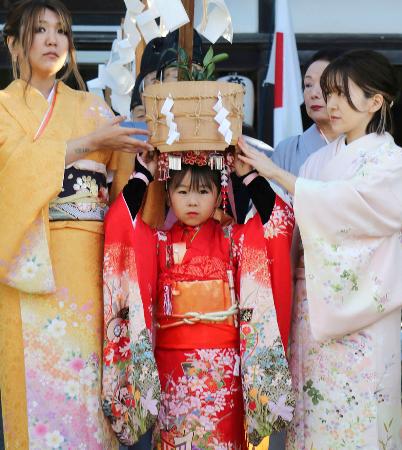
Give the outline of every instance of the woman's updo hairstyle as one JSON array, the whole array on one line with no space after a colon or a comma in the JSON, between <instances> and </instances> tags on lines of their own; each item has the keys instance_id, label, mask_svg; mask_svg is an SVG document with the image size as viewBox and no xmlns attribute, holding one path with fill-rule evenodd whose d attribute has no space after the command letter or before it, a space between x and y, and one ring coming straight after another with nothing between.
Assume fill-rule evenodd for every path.
<instances>
[{"instance_id":1,"label":"woman's updo hairstyle","mask_svg":"<svg viewBox=\"0 0 402 450\"><path fill-rule=\"evenodd\" d=\"M345 96L349 104L354 110L358 111L351 98L349 88L349 79L353 81L363 92L366 98L370 98L377 94L381 94L384 99L382 106L374 115L372 119L367 126L366 131L367 134L372 133L382 134L387 131L392 132L393 126L391 108L398 95L398 80L395 70L386 57L374 51L368 50L355 50L346 53L338 57L327 66L322 75L320 82L324 99L327 103L328 96L332 93Z\"/></svg>"},{"instance_id":2,"label":"woman's updo hairstyle","mask_svg":"<svg viewBox=\"0 0 402 450\"><path fill-rule=\"evenodd\" d=\"M310 58L304 65L302 73L304 78L307 71L312 64L318 61L324 61L330 63L338 57L345 52L341 49L336 47L328 47L319 50L313 54Z\"/></svg>"}]
</instances>

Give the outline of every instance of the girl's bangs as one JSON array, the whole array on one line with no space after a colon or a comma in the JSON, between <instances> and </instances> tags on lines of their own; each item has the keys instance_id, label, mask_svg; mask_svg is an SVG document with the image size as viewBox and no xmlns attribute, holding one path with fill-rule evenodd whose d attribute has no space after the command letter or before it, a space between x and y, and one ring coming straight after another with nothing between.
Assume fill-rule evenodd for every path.
<instances>
[{"instance_id":1,"label":"girl's bangs","mask_svg":"<svg viewBox=\"0 0 402 450\"><path fill-rule=\"evenodd\" d=\"M173 172L169 184L172 189L176 189L180 184L188 172L190 175L190 190L198 191L201 187L205 187L212 190L214 186L219 185L219 174L217 171L213 171L207 166L203 166L201 167L197 166L183 165L182 169L178 172Z\"/></svg>"}]
</instances>

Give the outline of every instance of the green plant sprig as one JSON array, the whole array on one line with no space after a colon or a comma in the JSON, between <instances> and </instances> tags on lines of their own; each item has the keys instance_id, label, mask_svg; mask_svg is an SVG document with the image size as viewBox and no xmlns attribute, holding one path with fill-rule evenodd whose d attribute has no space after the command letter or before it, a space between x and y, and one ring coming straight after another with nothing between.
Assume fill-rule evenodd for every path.
<instances>
[{"instance_id":1,"label":"green plant sprig","mask_svg":"<svg viewBox=\"0 0 402 450\"><path fill-rule=\"evenodd\" d=\"M176 67L181 70L184 76L184 81L200 81L215 80L215 74L216 64L223 61L227 60L230 56L226 53L222 53L214 55L214 51L211 45L204 57L201 69L199 69L193 65L191 72L189 66L189 58L186 52L183 48L179 47L177 51L174 49L168 49L176 51L178 57L178 61L172 64L170 67Z\"/></svg>"}]
</instances>

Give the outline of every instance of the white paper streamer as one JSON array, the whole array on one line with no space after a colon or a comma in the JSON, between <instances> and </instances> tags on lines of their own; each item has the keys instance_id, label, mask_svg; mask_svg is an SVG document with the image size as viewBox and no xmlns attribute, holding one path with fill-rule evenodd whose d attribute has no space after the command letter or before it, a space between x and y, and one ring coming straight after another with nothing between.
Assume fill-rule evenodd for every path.
<instances>
[{"instance_id":1,"label":"white paper streamer","mask_svg":"<svg viewBox=\"0 0 402 450\"><path fill-rule=\"evenodd\" d=\"M174 121L174 115L171 111L174 104L174 101L170 93L164 103L161 109L161 113L166 117L166 123L169 128L168 136L166 142L168 145L172 145L174 142L179 140L181 134L177 130L177 125Z\"/></svg>"},{"instance_id":2,"label":"white paper streamer","mask_svg":"<svg viewBox=\"0 0 402 450\"><path fill-rule=\"evenodd\" d=\"M214 43L222 36L232 44L233 38L233 27L230 12L224 0L202 0L207 3L204 7L207 17L203 17L202 22L197 26L196 30L212 43ZM214 9L210 10L210 5Z\"/></svg>"},{"instance_id":3,"label":"white paper streamer","mask_svg":"<svg viewBox=\"0 0 402 450\"><path fill-rule=\"evenodd\" d=\"M105 68L105 64L99 64L98 67L98 77L94 79L87 81L87 85L89 92L90 92L104 99L103 89L105 89L106 85L104 81L104 77L102 77L102 71L104 72Z\"/></svg>"},{"instance_id":4,"label":"white paper streamer","mask_svg":"<svg viewBox=\"0 0 402 450\"><path fill-rule=\"evenodd\" d=\"M146 5L139 0L124 0L128 12L132 13L136 15L142 12Z\"/></svg>"},{"instance_id":5,"label":"white paper streamer","mask_svg":"<svg viewBox=\"0 0 402 450\"><path fill-rule=\"evenodd\" d=\"M118 45L119 63L125 65L131 63L135 58L135 53L129 40L130 39L122 39L124 40L118 41Z\"/></svg>"},{"instance_id":6,"label":"white paper streamer","mask_svg":"<svg viewBox=\"0 0 402 450\"><path fill-rule=\"evenodd\" d=\"M122 115L127 116L125 117L130 117L130 109L131 95L119 95L112 91L111 98L112 108L116 111L117 111Z\"/></svg>"},{"instance_id":7,"label":"white paper streamer","mask_svg":"<svg viewBox=\"0 0 402 450\"><path fill-rule=\"evenodd\" d=\"M213 107L214 111L217 113L214 119L219 125L218 131L223 135L226 143L230 145L232 138L232 131L230 128L231 124L227 117L229 115L229 111L223 106L222 97L220 91L218 93L218 100Z\"/></svg>"},{"instance_id":8,"label":"white paper streamer","mask_svg":"<svg viewBox=\"0 0 402 450\"><path fill-rule=\"evenodd\" d=\"M161 15L158 10L154 5L152 7L143 12L136 17L137 25L146 43L150 42L153 39L161 36L160 28L158 26L155 19Z\"/></svg>"},{"instance_id":9,"label":"white paper streamer","mask_svg":"<svg viewBox=\"0 0 402 450\"><path fill-rule=\"evenodd\" d=\"M165 27L171 32L181 27L189 22L189 18L183 5L181 0L153 0L152 5L158 10L163 22Z\"/></svg>"},{"instance_id":10,"label":"white paper streamer","mask_svg":"<svg viewBox=\"0 0 402 450\"><path fill-rule=\"evenodd\" d=\"M135 53L135 49L140 41L141 41L141 36L136 25L136 16L135 14L130 12L131 11L127 11L124 22L123 26L124 30L124 32L132 46L133 50L133 53Z\"/></svg>"},{"instance_id":11,"label":"white paper streamer","mask_svg":"<svg viewBox=\"0 0 402 450\"><path fill-rule=\"evenodd\" d=\"M123 24L124 36L120 28L117 33L117 38L113 43L109 60L106 65L99 65L98 72L98 78L87 82L89 90L101 96L104 87L109 87L112 91L112 107L119 113L123 115L129 115L130 96L135 81L133 75L134 71L135 51L142 35L146 43L157 37L163 36L189 22L189 19L181 0L148 0L148 9L144 10L145 4L138 0L125 0L127 11ZM177 127L169 110L166 118L169 128L169 134L168 141L172 143L179 139L180 133L177 132ZM216 4L216 8L226 12L225 29L231 30L231 21L224 0L212 0L208 3ZM216 21L221 19L216 16L215 9L212 13L212 22L206 26L206 33L213 34L208 27L215 29ZM160 27L154 20L160 16ZM228 27L228 20L229 16L230 27Z\"/></svg>"},{"instance_id":12,"label":"white paper streamer","mask_svg":"<svg viewBox=\"0 0 402 450\"><path fill-rule=\"evenodd\" d=\"M111 88L115 92L120 95L129 95L134 86L135 81L133 76L131 72L123 65L117 63L107 64L106 71L109 76L109 80L105 80L105 84Z\"/></svg>"}]
</instances>

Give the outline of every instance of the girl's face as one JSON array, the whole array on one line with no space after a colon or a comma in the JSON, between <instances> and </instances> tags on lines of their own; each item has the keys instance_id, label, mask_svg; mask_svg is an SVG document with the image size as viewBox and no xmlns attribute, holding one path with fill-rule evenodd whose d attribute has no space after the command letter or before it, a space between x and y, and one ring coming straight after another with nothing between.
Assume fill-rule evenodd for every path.
<instances>
[{"instance_id":1,"label":"girl's face","mask_svg":"<svg viewBox=\"0 0 402 450\"><path fill-rule=\"evenodd\" d=\"M371 98L367 98L362 90L350 78L348 84L351 100L357 110L353 109L349 103L345 95L337 92L329 93L327 97L327 110L330 118L332 129L339 134L345 134L349 143L354 140L366 134L366 129L374 114L381 106L382 102L382 96L376 95Z\"/></svg>"},{"instance_id":2,"label":"girl's face","mask_svg":"<svg viewBox=\"0 0 402 450\"><path fill-rule=\"evenodd\" d=\"M60 23L60 17L53 10L45 9L39 18L29 53L29 59L32 69L32 77L43 78L53 77L63 66L66 60L68 54L69 48L68 38ZM24 69L22 65L22 70Z\"/></svg>"},{"instance_id":3,"label":"girl's face","mask_svg":"<svg viewBox=\"0 0 402 450\"><path fill-rule=\"evenodd\" d=\"M328 122L329 119L325 102L322 93L320 85L320 79L323 72L330 62L327 61L319 60L312 63L307 70L304 77L304 98L307 115L316 123Z\"/></svg>"},{"instance_id":4,"label":"girl's face","mask_svg":"<svg viewBox=\"0 0 402 450\"><path fill-rule=\"evenodd\" d=\"M178 186L174 188L169 188L169 196L172 209L179 221L189 226L197 226L202 224L212 217L216 208L217 208L219 199L218 193L215 185L211 188L201 185L196 190L195 188L191 189L191 172L188 171Z\"/></svg>"}]
</instances>

